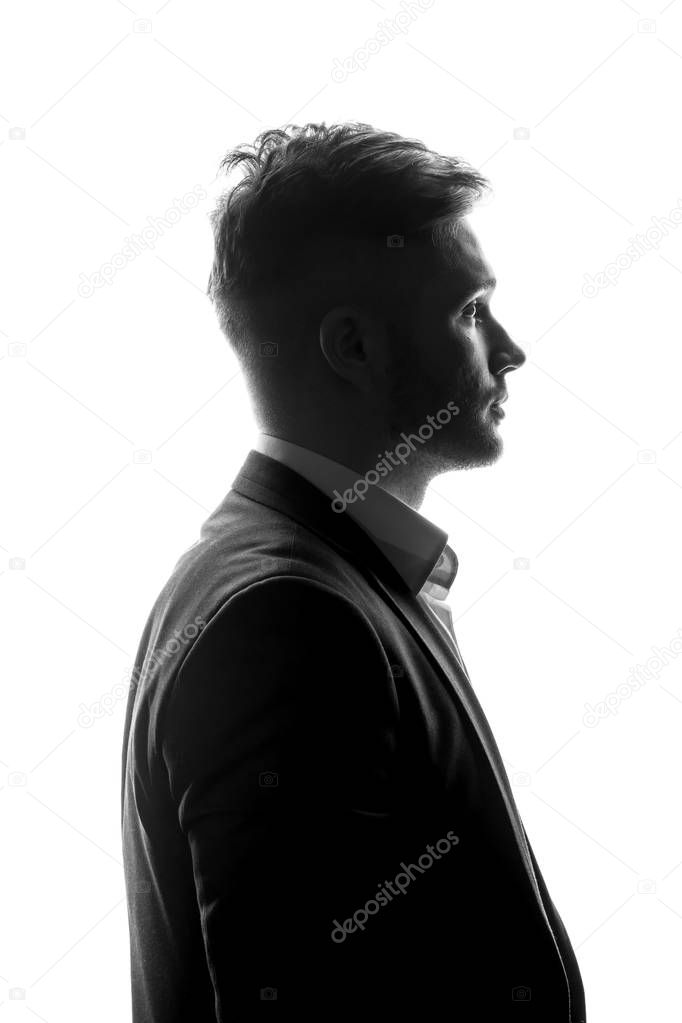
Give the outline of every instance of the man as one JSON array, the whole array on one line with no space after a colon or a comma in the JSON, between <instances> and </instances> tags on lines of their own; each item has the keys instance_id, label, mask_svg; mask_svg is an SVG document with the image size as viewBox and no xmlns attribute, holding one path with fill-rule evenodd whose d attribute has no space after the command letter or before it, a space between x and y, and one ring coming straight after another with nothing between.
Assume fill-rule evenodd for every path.
<instances>
[{"instance_id":1,"label":"man","mask_svg":"<svg viewBox=\"0 0 682 1023\"><path fill-rule=\"evenodd\" d=\"M459 652L446 599L458 565L445 533L418 513L428 484L438 474L493 462L502 452L500 425L507 375L526 359L490 311L494 275L466 218L488 183L464 162L431 152L422 143L359 124L309 126L264 132L253 146L231 151L223 166L246 171L213 213L215 257L209 288L223 328L241 362L261 431L231 489L177 565L153 608L140 644L127 711L123 763L123 839L130 926L134 1023L224 1023L280 1014L291 1020L421 1017L431 1008L453 1021L584 1022L584 995L577 961L525 835L499 753Z\"/></svg>"}]
</instances>

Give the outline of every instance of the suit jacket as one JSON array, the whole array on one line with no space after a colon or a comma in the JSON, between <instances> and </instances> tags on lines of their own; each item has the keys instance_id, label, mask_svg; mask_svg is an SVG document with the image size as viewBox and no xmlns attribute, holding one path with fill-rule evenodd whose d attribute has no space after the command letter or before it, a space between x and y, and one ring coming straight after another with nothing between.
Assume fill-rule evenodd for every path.
<instances>
[{"instance_id":1,"label":"suit jacket","mask_svg":"<svg viewBox=\"0 0 682 1023\"><path fill-rule=\"evenodd\" d=\"M317 1021L377 1012L421 1018L428 1009L446 1010L449 1021L517 1021L584 1023L585 1005L580 973L566 930L549 896L517 811L500 755L460 656L381 551L349 516L332 512L328 498L293 470L252 450L224 500L203 526L200 539L181 557L149 616L139 647L127 706L123 749L122 834L130 933L133 1023L236 1023L270 1014Z\"/></svg>"}]
</instances>

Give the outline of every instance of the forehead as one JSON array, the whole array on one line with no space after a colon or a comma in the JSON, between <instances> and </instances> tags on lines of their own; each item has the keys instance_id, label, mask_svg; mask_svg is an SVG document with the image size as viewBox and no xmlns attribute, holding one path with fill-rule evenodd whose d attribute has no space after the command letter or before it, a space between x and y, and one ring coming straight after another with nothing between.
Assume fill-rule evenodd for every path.
<instances>
[{"instance_id":1,"label":"forehead","mask_svg":"<svg viewBox=\"0 0 682 1023\"><path fill-rule=\"evenodd\" d=\"M463 218L454 225L446 243L438 248L432 247L425 287L430 293L445 291L454 299L465 298L495 276L493 270L484 254L477 236L467 221Z\"/></svg>"}]
</instances>

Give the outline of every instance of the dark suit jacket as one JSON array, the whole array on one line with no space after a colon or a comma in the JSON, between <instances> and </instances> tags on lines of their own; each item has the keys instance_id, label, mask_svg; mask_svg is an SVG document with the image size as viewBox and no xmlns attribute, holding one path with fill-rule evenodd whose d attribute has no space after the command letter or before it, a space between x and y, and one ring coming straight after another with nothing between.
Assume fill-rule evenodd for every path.
<instances>
[{"instance_id":1,"label":"dark suit jacket","mask_svg":"<svg viewBox=\"0 0 682 1023\"><path fill-rule=\"evenodd\" d=\"M584 1021L584 992L572 947L527 843L496 745L461 662L424 608L365 532L301 476L274 460L252 450L226 498L202 527L201 538L182 556L155 604L141 640L126 713L123 759L122 830L130 929L133 1023L236 1023L270 1014L289 1019L318 1021L394 1013L420 1020L429 1009L445 1011L447 1021Z\"/></svg>"}]
</instances>

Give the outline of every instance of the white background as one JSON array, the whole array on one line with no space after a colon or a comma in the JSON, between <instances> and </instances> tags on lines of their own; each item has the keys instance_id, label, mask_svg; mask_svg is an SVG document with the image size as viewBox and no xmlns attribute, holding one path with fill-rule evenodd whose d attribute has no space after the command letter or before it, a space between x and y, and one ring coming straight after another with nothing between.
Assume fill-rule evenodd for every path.
<instances>
[{"instance_id":1,"label":"white background","mask_svg":"<svg viewBox=\"0 0 682 1023\"><path fill-rule=\"evenodd\" d=\"M626 699L611 696L608 717L585 720L585 705L603 702L682 629L682 433L680 304L682 228L651 233L653 220L682 209L679 97L682 84L682 1L619 0L434 2L397 31L400 4L375 0L216 3L169 0L157 9L141 0L25 4L9 0L0 37L0 208L1 212L0 403L3 429L0 576L4 670L0 701L0 1013L3 1020L124 1021L130 1018L127 929L119 830L120 751L125 702L121 695L150 606L177 559L229 488L255 433L242 380L204 294L213 248L205 200L87 298L77 289L157 217L199 185L215 195L217 164L228 148L288 122L360 120L469 160L491 178L496 193L471 221L500 281L492 309L529 355L526 365L509 379L504 458L493 467L437 479L421 511L446 530L461 562L451 599L460 646L509 770L531 841L583 968L590 1023L682 1019L677 976L682 950L682 828L680 824L682 658L675 653ZM624 255L630 239L649 230L652 246L611 284L586 295L584 281ZM334 81L335 60L364 59L366 66ZM386 45L369 43L387 20L396 38Z\"/></svg>"}]
</instances>

